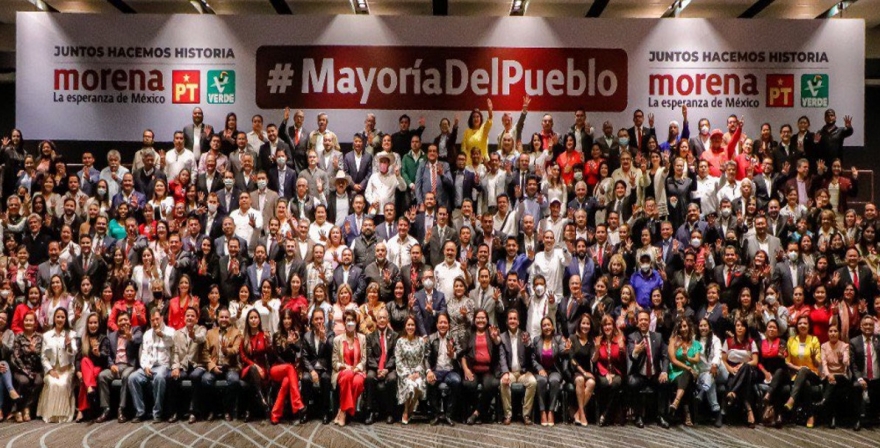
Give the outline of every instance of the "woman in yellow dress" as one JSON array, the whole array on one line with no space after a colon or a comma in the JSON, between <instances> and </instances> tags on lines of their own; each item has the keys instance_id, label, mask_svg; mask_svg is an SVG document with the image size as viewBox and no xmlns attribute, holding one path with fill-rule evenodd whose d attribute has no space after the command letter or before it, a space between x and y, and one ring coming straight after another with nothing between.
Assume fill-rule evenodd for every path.
<instances>
[{"instance_id":1,"label":"woman in yellow dress","mask_svg":"<svg viewBox=\"0 0 880 448\"><path fill-rule=\"evenodd\" d=\"M786 410L791 411L794 407L799 394L805 389L809 390L811 386L820 384L819 369L821 362L821 346L817 337L809 334L811 323L808 316L803 315L798 318L796 323L797 331L796 335L788 340L786 362L790 370L793 374L792 379L791 394L785 405ZM807 428L813 427L814 421L812 406L808 404L809 414L807 422Z\"/></svg>"},{"instance_id":2,"label":"woman in yellow dress","mask_svg":"<svg viewBox=\"0 0 880 448\"><path fill-rule=\"evenodd\" d=\"M484 122L482 113L478 108L473 110L468 119L468 127L464 132L462 143L462 151L469 151L473 148L479 148L482 154L484 160L488 160L488 142L493 120L493 107L491 99L487 99L487 112L488 118Z\"/></svg>"}]
</instances>

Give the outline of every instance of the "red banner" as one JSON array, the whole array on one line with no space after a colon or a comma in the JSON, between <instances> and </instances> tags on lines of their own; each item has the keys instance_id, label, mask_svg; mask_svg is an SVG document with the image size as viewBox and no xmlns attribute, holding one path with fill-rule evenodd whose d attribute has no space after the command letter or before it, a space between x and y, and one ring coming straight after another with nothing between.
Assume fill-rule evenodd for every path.
<instances>
[{"instance_id":1,"label":"red banner","mask_svg":"<svg viewBox=\"0 0 880 448\"><path fill-rule=\"evenodd\" d=\"M572 110L582 106L586 110L620 112L627 108L628 70L627 52L620 49L563 48L432 47L374 46L264 46L258 48L256 66L256 103L262 109L278 109L288 106L307 109L380 109L455 110L484 106L486 97L491 99L498 110L519 110L524 94L532 97L531 110Z\"/></svg>"}]
</instances>

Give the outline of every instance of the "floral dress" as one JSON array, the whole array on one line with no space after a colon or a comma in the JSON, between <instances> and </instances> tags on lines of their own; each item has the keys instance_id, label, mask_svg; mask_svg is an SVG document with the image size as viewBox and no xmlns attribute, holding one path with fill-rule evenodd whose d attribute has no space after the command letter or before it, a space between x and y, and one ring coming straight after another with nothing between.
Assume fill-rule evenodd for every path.
<instances>
[{"instance_id":1,"label":"floral dress","mask_svg":"<svg viewBox=\"0 0 880 448\"><path fill-rule=\"evenodd\" d=\"M463 346L465 340L468 336L474 317L476 307L472 299L467 296L465 296L460 299L453 297L447 299L447 311L450 322L450 326L449 333L460 346ZM464 316L461 313L461 308L465 308L467 312Z\"/></svg>"},{"instance_id":2,"label":"floral dress","mask_svg":"<svg viewBox=\"0 0 880 448\"><path fill-rule=\"evenodd\" d=\"M424 362L427 351L427 346L423 339L416 337L410 340L402 336L397 342L395 346L395 365L398 377L398 403L403 404L414 396L424 396L426 387L426 382L424 366ZM409 377L414 373L419 373L418 379L414 380Z\"/></svg>"}]
</instances>

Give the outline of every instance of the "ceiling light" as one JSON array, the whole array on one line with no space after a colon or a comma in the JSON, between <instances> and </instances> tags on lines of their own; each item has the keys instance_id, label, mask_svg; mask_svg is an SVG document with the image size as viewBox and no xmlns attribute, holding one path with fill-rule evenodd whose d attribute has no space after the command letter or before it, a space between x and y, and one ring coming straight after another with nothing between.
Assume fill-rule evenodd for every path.
<instances>
[{"instance_id":1,"label":"ceiling light","mask_svg":"<svg viewBox=\"0 0 880 448\"><path fill-rule=\"evenodd\" d=\"M355 14L368 14L370 13L369 9L369 5L368 5L366 0L350 0Z\"/></svg>"},{"instance_id":2,"label":"ceiling light","mask_svg":"<svg viewBox=\"0 0 880 448\"><path fill-rule=\"evenodd\" d=\"M512 0L510 12L510 16L524 16L526 8L528 4L528 0Z\"/></svg>"}]
</instances>

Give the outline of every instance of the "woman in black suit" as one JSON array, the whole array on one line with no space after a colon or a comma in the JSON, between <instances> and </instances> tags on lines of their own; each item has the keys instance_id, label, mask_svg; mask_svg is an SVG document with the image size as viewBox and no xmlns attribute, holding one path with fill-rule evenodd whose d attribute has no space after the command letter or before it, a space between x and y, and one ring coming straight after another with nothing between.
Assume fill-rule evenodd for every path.
<instances>
[{"instance_id":1,"label":"woman in black suit","mask_svg":"<svg viewBox=\"0 0 880 448\"><path fill-rule=\"evenodd\" d=\"M465 345L457 356L462 367L464 378L463 386L469 396L479 396L476 408L466 421L468 425L479 423L488 413L492 399L497 395L499 384L499 348L502 341L497 327L489 327L488 313L484 310L480 309L475 312L473 329L465 339ZM482 384L482 392L478 395L477 390L478 384Z\"/></svg>"},{"instance_id":2,"label":"woman in black suit","mask_svg":"<svg viewBox=\"0 0 880 448\"><path fill-rule=\"evenodd\" d=\"M590 315L584 313L579 320L576 333L571 335L569 341L570 345L569 356L569 371L575 385L575 391L578 407L574 417L575 424L579 426L587 426L587 420L585 409L589 402L596 386L592 359L595 349L595 345L593 340L592 321Z\"/></svg>"},{"instance_id":3,"label":"woman in black suit","mask_svg":"<svg viewBox=\"0 0 880 448\"><path fill-rule=\"evenodd\" d=\"M536 378L538 403L541 414L541 426L554 426L554 412L558 399L569 353L572 345L571 341L555 334L553 322L549 317L544 317L541 321L541 335L535 337L533 341L532 361L534 369L538 374Z\"/></svg>"},{"instance_id":4,"label":"woman in black suit","mask_svg":"<svg viewBox=\"0 0 880 448\"><path fill-rule=\"evenodd\" d=\"M215 253L212 241L209 237L204 237L198 242L198 246L194 252L196 262L193 269L192 282L193 295L205 300L208 296L212 285L217 284L219 280L217 277L219 271L215 269L219 264L219 259ZM221 297L220 303L227 305L230 299Z\"/></svg>"}]
</instances>

